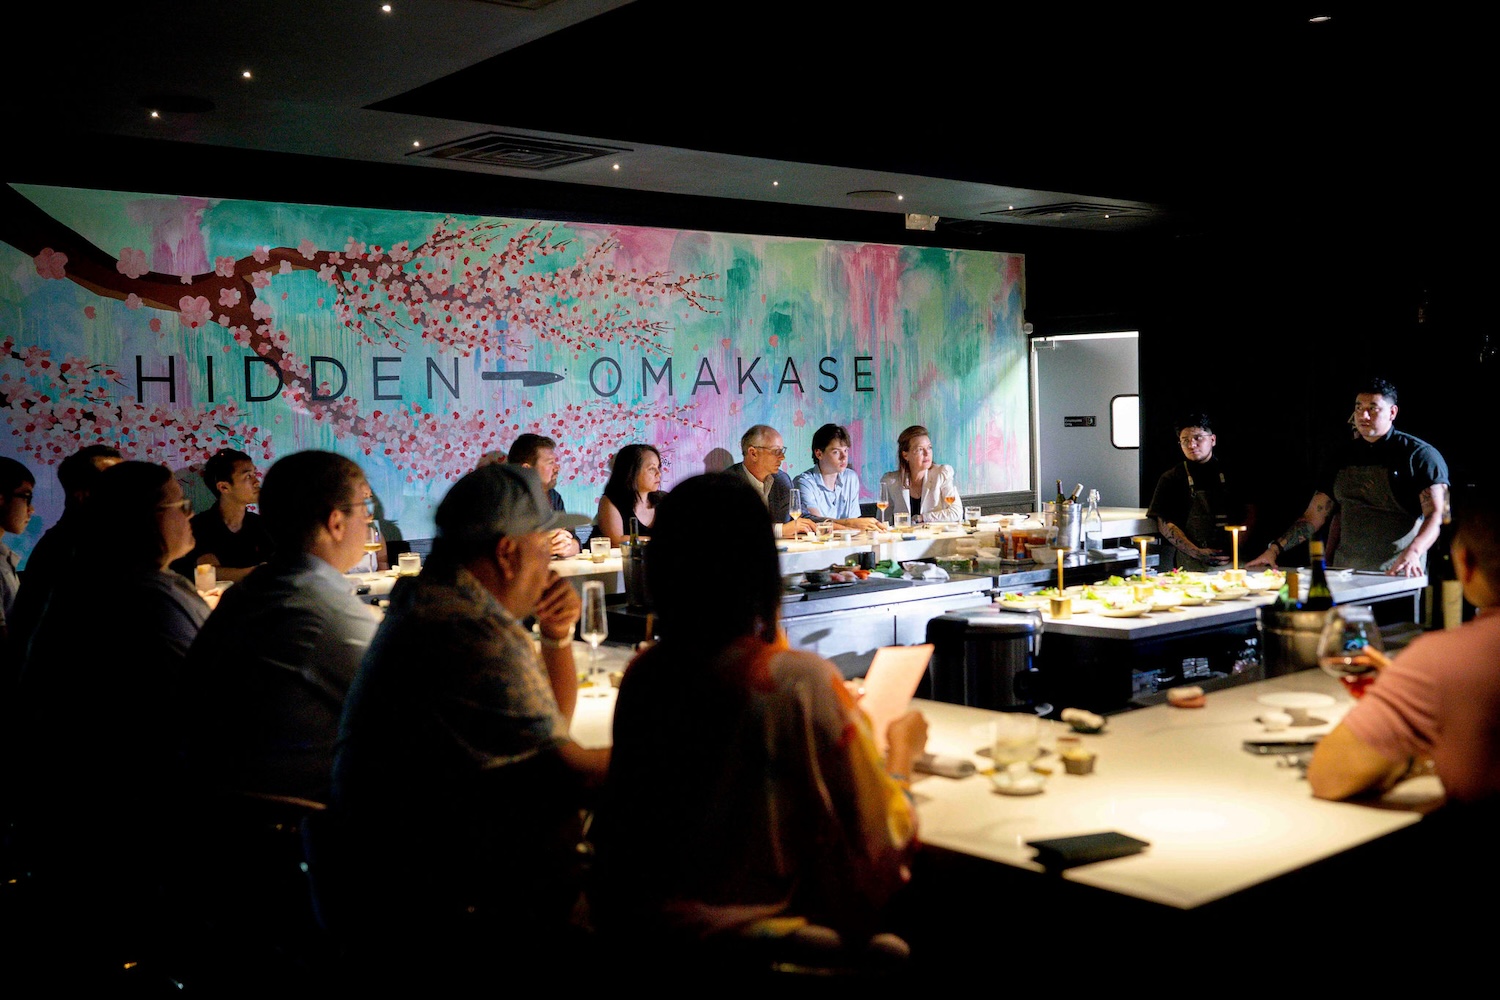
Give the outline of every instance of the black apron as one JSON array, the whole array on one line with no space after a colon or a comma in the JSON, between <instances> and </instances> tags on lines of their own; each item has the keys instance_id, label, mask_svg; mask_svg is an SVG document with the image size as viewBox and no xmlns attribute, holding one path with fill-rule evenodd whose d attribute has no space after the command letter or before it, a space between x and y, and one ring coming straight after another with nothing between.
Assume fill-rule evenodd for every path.
<instances>
[{"instance_id":1,"label":"black apron","mask_svg":"<svg viewBox=\"0 0 1500 1000\"><path fill-rule=\"evenodd\" d=\"M1181 527L1185 535L1198 547L1218 550L1222 548L1223 528L1228 522L1227 513L1215 513L1210 490L1199 488L1194 478L1188 462L1184 461L1183 466L1188 488L1189 500L1188 513L1185 522ZM1178 549L1175 556L1175 566L1191 571L1207 571L1218 570L1217 566L1197 559ZM1225 487L1225 477L1221 467L1218 476L1218 483L1221 493Z\"/></svg>"},{"instance_id":2,"label":"black apron","mask_svg":"<svg viewBox=\"0 0 1500 1000\"><path fill-rule=\"evenodd\" d=\"M1383 465L1345 466L1339 470L1334 480L1334 498L1339 504L1339 537L1334 559L1339 566L1367 570L1389 571L1419 531L1419 521L1398 502L1390 482L1392 473ZM1425 553L1421 563L1425 573Z\"/></svg>"}]
</instances>

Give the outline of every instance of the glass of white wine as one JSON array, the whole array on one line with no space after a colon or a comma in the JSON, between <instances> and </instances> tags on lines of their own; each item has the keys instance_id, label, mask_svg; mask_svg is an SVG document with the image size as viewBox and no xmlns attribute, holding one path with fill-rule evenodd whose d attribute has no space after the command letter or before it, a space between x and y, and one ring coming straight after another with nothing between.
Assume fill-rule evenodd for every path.
<instances>
[{"instance_id":1,"label":"glass of white wine","mask_svg":"<svg viewBox=\"0 0 1500 1000\"><path fill-rule=\"evenodd\" d=\"M882 484L881 491L876 503L878 518L883 528L885 524L885 512L890 505L889 488L887 484Z\"/></svg>"},{"instance_id":2,"label":"glass of white wine","mask_svg":"<svg viewBox=\"0 0 1500 1000\"><path fill-rule=\"evenodd\" d=\"M587 696L601 696L607 693L609 685L607 676L601 674L597 665L597 647L608 635L607 615L603 582L596 580L589 580L584 583L582 594L582 605L579 628L581 637L590 647L590 661L588 674L590 685L583 693Z\"/></svg>"},{"instance_id":3,"label":"glass of white wine","mask_svg":"<svg viewBox=\"0 0 1500 1000\"><path fill-rule=\"evenodd\" d=\"M800 490L793 487L790 491L790 506L789 513L790 517L793 522L797 521L801 516L803 511L802 507ZM796 533L794 529L794 538L796 537Z\"/></svg>"},{"instance_id":4,"label":"glass of white wine","mask_svg":"<svg viewBox=\"0 0 1500 1000\"><path fill-rule=\"evenodd\" d=\"M370 571L375 572L379 570L379 553L384 547L384 542L378 520L372 519L367 525L363 547L371 562Z\"/></svg>"}]
</instances>

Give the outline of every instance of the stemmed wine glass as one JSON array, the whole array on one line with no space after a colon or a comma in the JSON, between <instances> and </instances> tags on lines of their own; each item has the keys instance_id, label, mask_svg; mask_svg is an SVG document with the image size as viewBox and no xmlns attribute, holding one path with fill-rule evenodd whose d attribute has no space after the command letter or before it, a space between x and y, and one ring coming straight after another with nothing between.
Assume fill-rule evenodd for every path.
<instances>
[{"instance_id":1,"label":"stemmed wine glass","mask_svg":"<svg viewBox=\"0 0 1500 1000\"><path fill-rule=\"evenodd\" d=\"M372 564L369 571L374 572L379 571L379 558L378 554L384 546L384 542L378 520L373 519L367 523L363 545L363 549L371 558Z\"/></svg>"},{"instance_id":2,"label":"stemmed wine glass","mask_svg":"<svg viewBox=\"0 0 1500 1000\"><path fill-rule=\"evenodd\" d=\"M881 484L881 491L876 503L878 517L883 529L885 525L885 512L890 505L889 488L888 484Z\"/></svg>"},{"instance_id":3,"label":"stemmed wine glass","mask_svg":"<svg viewBox=\"0 0 1500 1000\"><path fill-rule=\"evenodd\" d=\"M803 513L800 490L793 487L790 491L790 503L789 514L793 522L797 521ZM794 539L797 533L794 530Z\"/></svg>"},{"instance_id":4,"label":"stemmed wine glass","mask_svg":"<svg viewBox=\"0 0 1500 1000\"><path fill-rule=\"evenodd\" d=\"M1329 610L1319 641L1317 654L1320 667L1327 673L1339 680L1353 698L1360 698L1378 674L1378 665L1364 650L1370 649L1383 654L1383 641L1371 607L1359 605L1338 605Z\"/></svg>"},{"instance_id":5,"label":"stemmed wine glass","mask_svg":"<svg viewBox=\"0 0 1500 1000\"><path fill-rule=\"evenodd\" d=\"M590 686L584 693L590 696L601 696L607 692L608 677L600 677L597 665L597 647L609 635L603 582L596 580L585 581L582 592L582 607L580 617L580 637L590 645L590 659L589 672Z\"/></svg>"}]
</instances>

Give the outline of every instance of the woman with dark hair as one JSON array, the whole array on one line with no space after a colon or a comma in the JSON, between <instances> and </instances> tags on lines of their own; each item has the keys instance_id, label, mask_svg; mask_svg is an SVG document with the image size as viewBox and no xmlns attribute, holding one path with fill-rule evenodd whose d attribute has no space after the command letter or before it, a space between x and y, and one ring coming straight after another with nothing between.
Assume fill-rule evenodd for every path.
<instances>
[{"instance_id":1,"label":"woman with dark hair","mask_svg":"<svg viewBox=\"0 0 1500 1000\"><path fill-rule=\"evenodd\" d=\"M127 460L103 470L93 488L75 553L33 632L22 669L19 701L27 814L44 832L50 860L84 880L108 870L111 888L135 886L134 878L159 875L153 868L171 846L165 836L177 792L181 676L188 648L210 611L191 584L167 566L193 549L189 502L171 470L163 465Z\"/></svg>"},{"instance_id":2,"label":"woman with dark hair","mask_svg":"<svg viewBox=\"0 0 1500 1000\"><path fill-rule=\"evenodd\" d=\"M645 529L653 524L664 468L659 450L648 444L629 444L620 449L612 461L611 472L600 499L594 529L596 535L607 535L616 547L629 536L629 518L634 517L640 528Z\"/></svg>"},{"instance_id":3,"label":"woman with dark hair","mask_svg":"<svg viewBox=\"0 0 1500 1000\"><path fill-rule=\"evenodd\" d=\"M889 502L891 514L910 512L913 524L940 522L962 522L962 499L955 486L953 466L943 464L934 465L932 444L927 427L920 425L911 425L903 430L897 440L899 468L883 475L880 490Z\"/></svg>"},{"instance_id":4,"label":"woman with dark hair","mask_svg":"<svg viewBox=\"0 0 1500 1000\"><path fill-rule=\"evenodd\" d=\"M904 778L925 744L926 723L914 712L890 725L888 759L882 763L869 728L833 664L813 653L789 650L778 625L782 584L769 514L757 491L738 475L710 474L687 480L662 499L646 557L647 581L657 609L660 640L633 660L624 676L614 717L612 758L604 795L592 827L598 855L595 917L607 934L648 941L656 958L661 946L729 947L731 955L761 939L836 941L856 951L877 938L886 906L901 885L916 824ZM726 550L736 552L736 570L703 585L701 512L714 510ZM672 781L661 780L665 761L671 761Z\"/></svg>"}]
</instances>

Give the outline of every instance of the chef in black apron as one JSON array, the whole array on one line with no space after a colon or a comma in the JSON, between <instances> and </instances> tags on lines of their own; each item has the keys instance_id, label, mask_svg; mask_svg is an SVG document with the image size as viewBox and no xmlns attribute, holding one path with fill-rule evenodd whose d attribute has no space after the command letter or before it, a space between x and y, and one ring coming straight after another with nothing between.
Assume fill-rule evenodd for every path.
<instances>
[{"instance_id":1,"label":"chef in black apron","mask_svg":"<svg viewBox=\"0 0 1500 1000\"><path fill-rule=\"evenodd\" d=\"M1214 454L1216 439L1207 414L1186 415L1178 420L1177 437L1185 459L1166 471L1158 481L1147 515L1156 519L1161 536L1174 550L1174 566L1193 571L1207 571L1228 563L1226 524L1238 523L1242 513L1230 487L1230 477Z\"/></svg>"}]
</instances>

